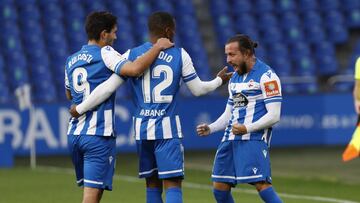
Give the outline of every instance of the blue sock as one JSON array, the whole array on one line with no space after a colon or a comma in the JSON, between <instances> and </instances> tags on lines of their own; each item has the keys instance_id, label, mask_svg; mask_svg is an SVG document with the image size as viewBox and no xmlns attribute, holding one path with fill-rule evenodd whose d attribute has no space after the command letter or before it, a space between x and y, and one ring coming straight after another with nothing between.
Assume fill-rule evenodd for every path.
<instances>
[{"instance_id":1,"label":"blue sock","mask_svg":"<svg viewBox=\"0 0 360 203\"><path fill-rule=\"evenodd\" d=\"M182 193L181 188L177 187L170 187L172 188L168 188L166 192L166 203L181 203L183 202L182 197Z\"/></svg>"},{"instance_id":2,"label":"blue sock","mask_svg":"<svg viewBox=\"0 0 360 203\"><path fill-rule=\"evenodd\" d=\"M146 191L146 202L149 203L163 203L161 193L162 195L162 189L160 188L147 188Z\"/></svg>"},{"instance_id":3,"label":"blue sock","mask_svg":"<svg viewBox=\"0 0 360 203\"><path fill-rule=\"evenodd\" d=\"M231 191L224 191L213 189L213 193L217 202L218 203L234 203L233 196L232 198Z\"/></svg>"},{"instance_id":4,"label":"blue sock","mask_svg":"<svg viewBox=\"0 0 360 203\"><path fill-rule=\"evenodd\" d=\"M269 187L259 192L260 197L262 198L264 202L269 203L282 203L281 199L279 197L275 191L273 187Z\"/></svg>"}]
</instances>

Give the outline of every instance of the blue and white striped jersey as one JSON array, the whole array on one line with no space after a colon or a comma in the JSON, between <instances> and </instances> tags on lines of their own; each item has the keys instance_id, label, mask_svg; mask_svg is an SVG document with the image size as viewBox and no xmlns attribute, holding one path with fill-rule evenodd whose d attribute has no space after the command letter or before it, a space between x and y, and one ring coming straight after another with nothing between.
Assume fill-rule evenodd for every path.
<instances>
[{"instance_id":1,"label":"blue and white striped jersey","mask_svg":"<svg viewBox=\"0 0 360 203\"><path fill-rule=\"evenodd\" d=\"M198 77L194 68L190 57L184 49L175 47L160 52L158 57L147 71L141 76L137 78L129 78L132 87L135 95L133 97L136 108L133 119L135 136L136 140L152 140L161 139L182 138L182 134L180 120L176 106L176 102L182 79L185 83ZM128 59L132 61L143 54L151 48L152 44L148 42L138 47L132 49L123 55L124 57L128 56Z\"/></svg>"},{"instance_id":2,"label":"blue and white striped jersey","mask_svg":"<svg viewBox=\"0 0 360 203\"><path fill-rule=\"evenodd\" d=\"M265 104L273 102L282 102L281 86L279 78L271 68L259 59L256 59L256 62L253 68L248 74L240 75L235 72L229 82L229 95L228 104L232 106L231 114L232 114L225 131L222 141L235 140L262 140L269 141L271 138L272 128L265 129L239 136L235 136L231 131L233 123L246 124L252 123L258 120L267 113Z\"/></svg>"},{"instance_id":3,"label":"blue and white striped jersey","mask_svg":"<svg viewBox=\"0 0 360 203\"><path fill-rule=\"evenodd\" d=\"M107 46L102 48L96 45L84 45L82 49L69 57L66 62L65 71L65 87L71 92L73 104L79 104L100 84L106 80L115 72L119 74L121 67L127 60L123 57L111 47ZM114 129L114 109L115 93L100 105L84 114L78 118L70 118L68 129L67 135L86 135L109 136L115 136Z\"/></svg>"}]
</instances>

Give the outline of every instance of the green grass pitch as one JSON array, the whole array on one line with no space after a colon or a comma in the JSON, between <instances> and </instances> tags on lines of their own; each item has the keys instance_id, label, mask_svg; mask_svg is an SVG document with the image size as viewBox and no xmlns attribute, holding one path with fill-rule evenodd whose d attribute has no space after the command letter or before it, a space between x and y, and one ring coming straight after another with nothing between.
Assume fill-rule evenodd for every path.
<instances>
[{"instance_id":1,"label":"green grass pitch","mask_svg":"<svg viewBox=\"0 0 360 203\"><path fill-rule=\"evenodd\" d=\"M273 180L274 186L285 203L311 203L324 202L347 203L360 202L360 195L359 191L360 185L360 159L354 160L348 163L341 163L341 154L344 147L339 148L298 148L272 149L271 153ZM0 203L48 203L81 202L82 190L75 183L75 177L69 157L38 157L38 166L34 171L28 168L28 158L17 158L15 169L0 169ZM185 153L185 162L186 174L183 186L184 203L206 203L215 202L211 190L211 182L210 177L213 158L215 151ZM137 159L135 154L119 154L112 192L105 192L101 202L108 203L117 203L121 202L132 203L145 202L144 180L137 178ZM253 187L249 185L238 185L233 191L235 202L258 203L262 202Z\"/></svg>"}]
</instances>

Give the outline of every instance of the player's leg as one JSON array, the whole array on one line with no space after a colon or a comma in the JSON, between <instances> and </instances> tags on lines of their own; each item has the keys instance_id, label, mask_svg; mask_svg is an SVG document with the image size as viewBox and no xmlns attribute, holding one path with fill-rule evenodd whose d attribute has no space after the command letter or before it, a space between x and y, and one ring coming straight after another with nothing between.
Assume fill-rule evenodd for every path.
<instances>
[{"instance_id":1,"label":"player's leg","mask_svg":"<svg viewBox=\"0 0 360 203\"><path fill-rule=\"evenodd\" d=\"M83 195L83 199L82 203L99 203L101 199L103 193L103 189L96 188L84 187Z\"/></svg>"},{"instance_id":2,"label":"player's leg","mask_svg":"<svg viewBox=\"0 0 360 203\"><path fill-rule=\"evenodd\" d=\"M273 189L271 182L271 173L269 151L268 145L264 141L258 140L260 141L234 141L234 156L236 157L235 164L237 179L237 183L248 183L254 185L258 191L261 198L267 203L279 203L282 201L280 199Z\"/></svg>"},{"instance_id":3,"label":"player's leg","mask_svg":"<svg viewBox=\"0 0 360 203\"><path fill-rule=\"evenodd\" d=\"M136 141L137 145L137 149L139 160L139 177L142 178L146 178L146 202L149 203L162 203L162 180L159 179L157 174L158 170L154 153L154 149L155 141L151 140L138 140Z\"/></svg>"},{"instance_id":4,"label":"player's leg","mask_svg":"<svg viewBox=\"0 0 360 203\"><path fill-rule=\"evenodd\" d=\"M159 179L157 174L154 174L150 177L146 178L146 189L147 203L162 203L162 188L163 188L162 184L162 180Z\"/></svg>"},{"instance_id":5,"label":"player's leg","mask_svg":"<svg viewBox=\"0 0 360 203\"><path fill-rule=\"evenodd\" d=\"M90 203L96 203L100 202L104 189L112 191L112 180L115 168L116 148L116 139L113 137L91 136L82 136L81 145L82 143L82 149L84 152L84 189L83 202Z\"/></svg>"},{"instance_id":6,"label":"player's leg","mask_svg":"<svg viewBox=\"0 0 360 203\"><path fill-rule=\"evenodd\" d=\"M233 198L231 194L231 187L235 185L236 181L234 164L233 155L232 142L222 142L219 146L215 156L214 165L212 174L213 188L213 194L217 202L218 203L232 203L234 202Z\"/></svg>"},{"instance_id":7,"label":"player's leg","mask_svg":"<svg viewBox=\"0 0 360 203\"><path fill-rule=\"evenodd\" d=\"M182 201L182 192L181 187L183 177L176 177L178 178L173 178L163 179L166 192L166 202L169 203L173 203L171 202L177 203L181 203Z\"/></svg>"},{"instance_id":8,"label":"player's leg","mask_svg":"<svg viewBox=\"0 0 360 203\"><path fill-rule=\"evenodd\" d=\"M279 203L283 202L281 200L275 191L272 185L273 184L268 183L264 181L260 182L253 183L263 201L267 203Z\"/></svg>"},{"instance_id":9,"label":"player's leg","mask_svg":"<svg viewBox=\"0 0 360 203\"><path fill-rule=\"evenodd\" d=\"M155 153L158 169L159 178L162 179L166 190L166 203L182 203L183 200L182 197L181 183L184 176L184 152L182 144L182 140L175 138L176 139L157 140L156 142Z\"/></svg>"}]
</instances>

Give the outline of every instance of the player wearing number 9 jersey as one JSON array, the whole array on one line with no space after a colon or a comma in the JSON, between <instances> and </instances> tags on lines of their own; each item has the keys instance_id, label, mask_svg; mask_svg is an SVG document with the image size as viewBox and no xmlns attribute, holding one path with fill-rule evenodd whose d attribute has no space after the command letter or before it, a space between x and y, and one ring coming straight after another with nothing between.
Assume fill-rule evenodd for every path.
<instances>
[{"instance_id":1,"label":"player wearing number 9 jersey","mask_svg":"<svg viewBox=\"0 0 360 203\"><path fill-rule=\"evenodd\" d=\"M116 17L107 12L94 12L87 17L86 24L86 30L89 41L82 49L69 57L66 62L65 73L65 80L66 94L73 104L79 104L100 84L111 76L114 72L123 76L138 76L144 72L157 56L161 50L173 46L170 40L163 38L158 40L151 50L147 52L141 57L133 62L129 61L118 53L110 46L116 38ZM84 186L84 191L83 202L99 202L101 198L103 190L112 190L112 177L114 172L115 156L114 109L114 104L115 92L107 100L103 102L96 108L77 118L73 117L70 120L68 130L68 145L72 156L72 160L75 167L77 182L80 186Z\"/></svg>"},{"instance_id":2,"label":"player wearing number 9 jersey","mask_svg":"<svg viewBox=\"0 0 360 203\"><path fill-rule=\"evenodd\" d=\"M192 93L196 96L202 95L214 90L223 83L228 81L231 75L226 73L226 68L219 72L218 77L211 81L204 82L199 79L194 68L190 57L184 49L178 47L174 47L160 52L158 57L146 72L140 77L132 77L128 78L135 93L134 99L136 107L133 119L134 123L134 129L139 158L139 177L146 178L147 193L147 202L162 202L161 196L163 184L166 190L166 202L177 203L182 201L181 183L184 175L184 166L182 140L181 142L182 134L179 113L176 107L176 102L181 82L183 81L189 88ZM175 23L173 18L169 13L163 12L156 12L149 16L148 24L150 36L150 41L153 42L162 36L173 40L175 29ZM75 108L77 112L81 114L92 108L104 99L108 97L112 91L114 91L121 82L119 77L112 77L96 88L90 96L81 104ZM147 51L152 48L152 43L147 42L140 46L130 50L123 55L130 60L134 60L141 56Z\"/></svg>"}]
</instances>

